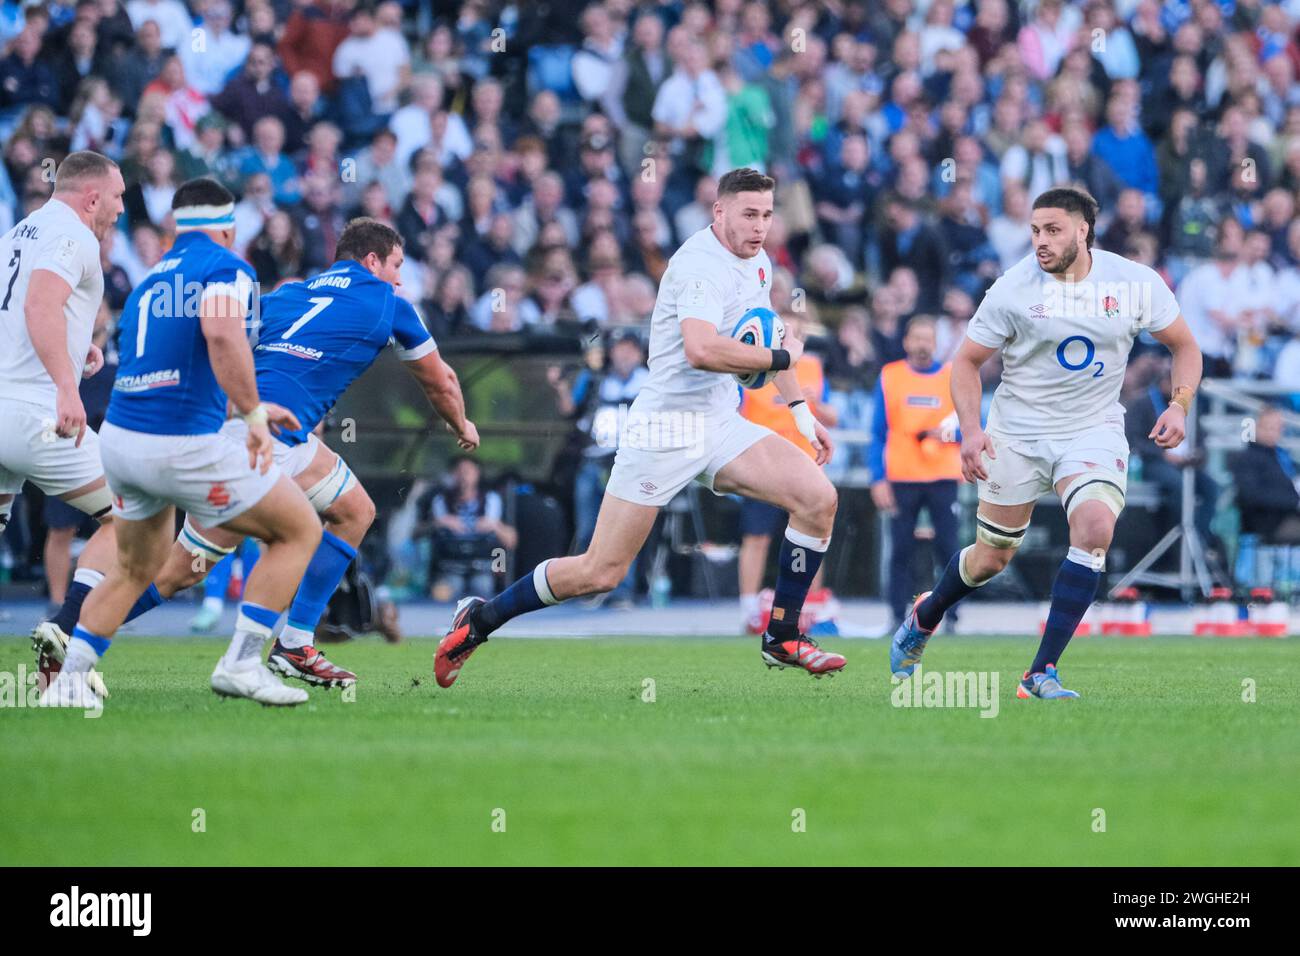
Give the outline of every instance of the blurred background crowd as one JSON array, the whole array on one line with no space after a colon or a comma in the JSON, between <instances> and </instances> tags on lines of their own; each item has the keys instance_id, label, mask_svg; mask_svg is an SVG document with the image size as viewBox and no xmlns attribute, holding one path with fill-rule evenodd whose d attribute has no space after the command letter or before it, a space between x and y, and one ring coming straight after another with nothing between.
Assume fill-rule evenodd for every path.
<instances>
[{"instance_id":1,"label":"blurred background crowd","mask_svg":"<svg viewBox=\"0 0 1300 956\"><path fill-rule=\"evenodd\" d=\"M394 224L407 243L402 287L440 343L511 333L603 334L615 364L606 357L555 372L556 412L589 432L601 402L630 400L639 384L627 346L644 339L659 280L679 243L709 222L717 175L749 165L777 177L777 212L769 238L774 307L798 318L824 370L824 399L847 438L841 467L868 469L873 396L883 364L905 359L904 331L918 315L933 324L934 361L948 360L989 283L1028 252L1031 201L1051 185L1082 184L1101 203L1096 245L1153 266L1175 291L1206 356L1207 376L1265 385L1262 400L1280 408L1271 509L1295 518L1297 475L1285 438L1300 386L1300 1L1232 0L543 0L188 0L5 0L0 8L0 230L47 199L53 167L68 149L99 149L120 162L129 188L119 232L102 246L109 317L171 242L170 196L184 178L213 175L237 194L238 246L266 288L325 268L345 221L363 213ZM1205 536L1230 479L1226 463L1213 478L1196 454L1172 461L1134 436L1148 475L1176 493L1182 468L1194 465ZM1147 342L1124 383L1129 407L1147 405L1165 370L1159 348ZM587 467L568 524L582 538L598 488ZM454 506L425 503L425 522L457 523Z\"/></svg>"}]
</instances>

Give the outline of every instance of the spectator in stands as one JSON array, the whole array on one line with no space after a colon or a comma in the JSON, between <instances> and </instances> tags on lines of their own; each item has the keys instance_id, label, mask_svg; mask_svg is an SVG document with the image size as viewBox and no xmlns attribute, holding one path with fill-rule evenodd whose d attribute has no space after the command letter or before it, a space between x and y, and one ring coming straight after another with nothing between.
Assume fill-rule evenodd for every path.
<instances>
[{"instance_id":1,"label":"spectator in stands","mask_svg":"<svg viewBox=\"0 0 1300 956\"><path fill-rule=\"evenodd\" d=\"M627 169L638 167L644 155L643 148L654 127L652 112L659 88L668 76L671 66L663 49L664 33L663 22L657 15L639 16L632 29L631 43L613 67L606 99L610 106L609 114L621 130L620 163Z\"/></svg>"},{"instance_id":2,"label":"spectator in stands","mask_svg":"<svg viewBox=\"0 0 1300 956\"><path fill-rule=\"evenodd\" d=\"M407 42L399 32L379 26L373 12L368 6L360 5L353 9L349 18L349 36L336 47L331 63L335 80L342 80L358 76L364 77L371 106L376 116L388 117L397 110L400 96L410 81L410 57Z\"/></svg>"},{"instance_id":3,"label":"spectator in stands","mask_svg":"<svg viewBox=\"0 0 1300 956\"><path fill-rule=\"evenodd\" d=\"M1239 332L1248 325L1249 290L1246 275L1240 263L1240 240L1233 232L1224 232L1217 241L1213 260L1191 270L1177 288L1177 297L1186 319L1202 351L1206 377L1231 377Z\"/></svg>"},{"instance_id":4,"label":"spectator in stands","mask_svg":"<svg viewBox=\"0 0 1300 956\"><path fill-rule=\"evenodd\" d=\"M327 104L320 92L319 82L313 72L302 70L292 75L289 88L289 104L282 117L286 128L286 151L294 155L304 148L308 131L325 117Z\"/></svg>"},{"instance_id":5,"label":"spectator in stands","mask_svg":"<svg viewBox=\"0 0 1300 956\"><path fill-rule=\"evenodd\" d=\"M281 129L280 137L283 144L283 120L290 108L287 97L274 80L275 56L273 48L263 44L255 44L251 48L241 73L229 80L225 86L211 101L212 106L238 126L246 139L253 139L255 125L264 118L275 118Z\"/></svg>"},{"instance_id":6,"label":"spectator in stands","mask_svg":"<svg viewBox=\"0 0 1300 956\"><path fill-rule=\"evenodd\" d=\"M167 149L158 149L145 162L145 177L129 186L123 196L123 200L128 228L143 224L150 224L160 229L169 225L172 200L179 181L176 175L176 163L174 155Z\"/></svg>"},{"instance_id":7,"label":"spectator in stands","mask_svg":"<svg viewBox=\"0 0 1300 956\"><path fill-rule=\"evenodd\" d=\"M937 229L923 218L914 202L901 197L892 197L887 202L887 226L880 238L880 270L888 276L897 266L905 266L915 273L921 290L918 308L922 311L932 313L938 310L940 303L940 292L946 277L947 255L942 236Z\"/></svg>"},{"instance_id":8,"label":"spectator in stands","mask_svg":"<svg viewBox=\"0 0 1300 956\"><path fill-rule=\"evenodd\" d=\"M12 129L23 111L30 106L42 104L54 107L59 105L60 97L55 74L48 64L38 58L41 42L36 32L28 27L11 42L9 51L0 61L0 134Z\"/></svg>"},{"instance_id":9,"label":"spectator in stands","mask_svg":"<svg viewBox=\"0 0 1300 956\"><path fill-rule=\"evenodd\" d=\"M191 85L204 96L212 96L224 89L229 78L242 66L250 51L250 42L247 36L231 32L231 9L227 0L215 0L204 7L202 25L202 43L189 42L182 44L178 50Z\"/></svg>"},{"instance_id":10,"label":"spectator in stands","mask_svg":"<svg viewBox=\"0 0 1300 956\"><path fill-rule=\"evenodd\" d=\"M126 10L133 26L138 30L143 22L150 21L155 22L159 27L162 46L166 49L177 51L190 40L193 21L184 4L179 0L131 0L126 5Z\"/></svg>"},{"instance_id":11,"label":"spectator in stands","mask_svg":"<svg viewBox=\"0 0 1300 956\"><path fill-rule=\"evenodd\" d=\"M703 43L691 39L683 45L682 58L671 75L659 88L652 111L656 136L669 140L671 152L687 167L705 172L704 145L721 131L726 121L727 111L726 93L717 76L708 66L707 52Z\"/></svg>"},{"instance_id":12,"label":"spectator in stands","mask_svg":"<svg viewBox=\"0 0 1300 956\"><path fill-rule=\"evenodd\" d=\"M429 148L440 164L445 166L468 158L474 146L464 119L457 113L449 113L443 108L444 86L436 75L422 75L414 78L411 88L411 102L397 111L389 121L389 127L397 136L397 159L405 164L416 151Z\"/></svg>"},{"instance_id":13,"label":"spectator in stands","mask_svg":"<svg viewBox=\"0 0 1300 956\"><path fill-rule=\"evenodd\" d=\"M377 182L381 185L388 203L394 210L401 208L413 184L413 178L409 168L397 160L397 137L389 128L383 128L376 132L369 145L356 155L352 169L352 180L347 193L354 198L368 185Z\"/></svg>"},{"instance_id":14,"label":"spectator in stands","mask_svg":"<svg viewBox=\"0 0 1300 956\"><path fill-rule=\"evenodd\" d=\"M1281 445L1285 423L1280 409L1267 406L1257 414L1254 439L1232 460L1231 467L1236 486L1236 499L1240 514L1242 533L1256 535L1269 544L1300 544L1300 468L1291 454Z\"/></svg>"},{"instance_id":15,"label":"spectator in stands","mask_svg":"<svg viewBox=\"0 0 1300 956\"><path fill-rule=\"evenodd\" d=\"M840 247L851 262L857 264L863 261L863 240L868 211L872 208L881 182L879 175L870 169L869 145L865 135L851 135L843 139L836 165L823 177L819 177L814 190L818 220L823 236Z\"/></svg>"},{"instance_id":16,"label":"spectator in stands","mask_svg":"<svg viewBox=\"0 0 1300 956\"><path fill-rule=\"evenodd\" d=\"M264 291L273 290L282 280L304 277L304 251L303 242L293 219L288 212L277 210L268 219L264 227L248 247L247 260L254 269L259 283Z\"/></svg>"},{"instance_id":17,"label":"spectator in stands","mask_svg":"<svg viewBox=\"0 0 1300 956\"><path fill-rule=\"evenodd\" d=\"M1021 183L1034 198L1053 186L1066 180L1069 174L1066 144L1060 136L1053 133L1044 120L1034 120L1025 127L1022 142L1011 146L1002 156L1000 172L1003 182L1010 180Z\"/></svg>"},{"instance_id":18,"label":"spectator in stands","mask_svg":"<svg viewBox=\"0 0 1300 956\"><path fill-rule=\"evenodd\" d=\"M243 196L235 207L235 251L243 257L247 245L263 230L266 221L277 209L274 199L274 189L269 176L265 173L254 173L244 180Z\"/></svg>"},{"instance_id":19,"label":"spectator in stands","mask_svg":"<svg viewBox=\"0 0 1300 956\"><path fill-rule=\"evenodd\" d=\"M346 225L340 197L341 186L337 178L318 175L303 176L302 202L294 212L297 227L302 236L303 246L302 270L310 274L323 270L333 263L337 240Z\"/></svg>"},{"instance_id":20,"label":"spectator in stands","mask_svg":"<svg viewBox=\"0 0 1300 956\"><path fill-rule=\"evenodd\" d=\"M168 55L162 44L160 28L154 20L146 20L136 29L134 45L118 45L107 58L105 72L111 88L121 101L126 115L134 117L145 87L156 78L161 71Z\"/></svg>"},{"instance_id":21,"label":"spectator in stands","mask_svg":"<svg viewBox=\"0 0 1300 956\"><path fill-rule=\"evenodd\" d=\"M471 319L478 329L489 332L518 332L539 322L541 314L537 304L527 296L526 272L517 265L494 265L489 271L484 281L482 293L471 309Z\"/></svg>"},{"instance_id":22,"label":"spectator in stands","mask_svg":"<svg viewBox=\"0 0 1300 956\"><path fill-rule=\"evenodd\" d=\"M960 179L945 198L940 201L941 215L938 224L938 230L948 257L946 271L954 285L973 297L979 295L996 279L1000 271L998 253L990 241L973 200L971 182Z\"/></svg>"},{"instance_id":23,"label":"spectator in stands","mask_svg":"<svg viewBox=\"0 0 1300 956\"><path fill-rule=\"evenodd\" d=\"M266 174L271 180L276 204L283 206L294 206L301 197L301 183L296 166L283 151L284 141L284 125L276 116L265 116L255 122L252 134L252 144L244 152L239 167L240 175L245 178L260 173Z\"/></svg>"},{"instance_id":24,"label":"spectator in stands","mask_svg":"<svg viewBox=\"0 0 1300 956\"><path fill-rule=\"evenodd\" d=\"M58 109L61 114L70 114L74 100L80 92L82 83L95 74L103 76L105 65L98 49L98 36L93 22L87 18L80 18L70 24L66 37L66 46L48 59L54 75L55 84L59 97Z\"/></svg>"},{"instance_id":25,"label":"spectator in stands","mask_svg":"<svg viewBox=\"0 0 1300 956\"><path fill-rule=\"evenodd\" d=\"M1003 193L1003 211L990 221L987 232L989 240L997 254L1000 268L1003 272L1031 252L1030 226L1031 204L1027 191L1019 184L1012 183L1007 185Z\"/></svg>"},{"instance_id":26,"label":"spectator in stands","mask_svg":"<svg viewBox=\"0 0 1300 956\"><path fill-rule=\"evenodd\" d=\"M332 67L335 51L348 35L349 11L355 0L294 0L294 8L287 20L278 47L278 53L287 73L294 77L301 71L309 71L315 76L320 90L327 95L335 93L337 81Z\"/></svg>"},{"instance_id":27,"label":"spectator in stands","mask_svg":"<svg viewBox=\"0 0 1300 956\"><path fill-rule=\"evenodd\" d=\"M143 96L146 100L152 96L162 97L165 104L165 122L171 134L172 143L176 149L185 149L193 142L197 121L211 110L208 101L204 95L189 84L180 56L172 56L166 60L158 77L145 87Z\"/></svg>"},{"instance_id":28,"label":"spectator in stands","mask_svg":"<svg viewBox=\"0 0 1300 956\"><path fill-rule=\"evenodd\" d=\"M1094 153L1107 163L1125 186L1140 190L1153 202L1158 202L1159 175L1153 146L1136 121L1136 107L1131 94L1117 90L1108 101L1106 113L1107 125L1096 134L1093 143Z\"/></svg>"},{"instance_id":29,"label":"spectator in stands","mask_svg":"<svg viewBox=\"0 0 1300 956\"><path fill-rule=\"evenodd\" d=\"M424 302L423 307L425 321L433 338L437 342L473 329L469 315L469 307L474 299L474 288L471 274L465 267L458 265L441 271L437 276L431 297Z\"/></svg>"},{"instance_id":30,"label":"spectator in stands","mask_svg":"<svg viewBox=\"0 0 1300 956\"><path fill-rule=\"evenodd\" d=\"M1122 254L1132 236L1145 230L1147 219L1145 197L1141 191L1131 188L1126 188L1120 193L1110 224L1096 237L1100 248Z\"/></svg>"}]
</instances>

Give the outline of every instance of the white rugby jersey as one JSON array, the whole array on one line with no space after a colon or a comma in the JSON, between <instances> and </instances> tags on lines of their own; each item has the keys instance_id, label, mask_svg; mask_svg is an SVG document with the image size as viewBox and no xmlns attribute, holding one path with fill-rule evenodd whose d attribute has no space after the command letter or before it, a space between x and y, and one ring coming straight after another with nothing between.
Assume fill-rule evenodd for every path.
<instances>
[{"instance_id":1,"label":"white rugby jersey","mask_svg":"<svg viewBox=\"0 0 1300 956\"><path fill-rule=\"evenodd\" d=\"M1124 412L1119 397L1132 344L1142 330L1160 331L1172 324L1181 313L1173 293L1154 270L1110 252L1094 249L1091 272L1079 282L1060 282L1041 269L1033 253L1020 260L993 284L970 322L966 334L975 343L1002 351L1003 373L989 412L988 430L1026 438L1053 438L1071 436L1102 424L1122 425Z\"/></svg>"},{"instance_id":2,"label":"white rugby jersey","mask_svg":"<svg viewBox=\"0 0 1300 956\"><path fill-rule=\"evenodd\" d=\"M52 199L0 237L0 396L55 408L57 391L34 348L28 332L24 307L31 275L35 269L48 270L66 281L73 288L63 310L67 326L67 347L74 374L79 381L92 340L94 322L104 293L99 241L68 204Z\"/></svg>"},{"instance_id":3,"label":"white rugby jersey","mask_svg":"<svg viewBox=\"0 0 1300 956\"><path fill-rule=\"evenodd\" d=\"M689 237L671 258L660 284L651 321L648 362L650 374L633 405L633 413L692 411L696 414L718 416L735 409L739 401L738 385L731 374L694 369L687 361L680 322L689 317L713 323L721 334L729 336L744 312L756 306L771 308L772 265L765 249L748 259L735 256L715 236L710 225Z\"/></svg>"}]
</instances>

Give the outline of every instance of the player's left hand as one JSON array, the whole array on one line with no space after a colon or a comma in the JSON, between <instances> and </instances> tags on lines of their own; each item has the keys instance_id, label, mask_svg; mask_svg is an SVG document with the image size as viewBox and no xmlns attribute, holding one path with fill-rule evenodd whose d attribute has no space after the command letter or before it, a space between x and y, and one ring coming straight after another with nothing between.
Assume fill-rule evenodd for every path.
<instances>
[{"instance_id":1,"label":"player's left hand","mask_svg":"<svg viewBox=\"0 0 1300 956\"><path fill-rule=\"evenodd\" d=\"M91 344L88 351L82 377L88 379L94 376L104 366L104 356L102 351L98 346Z\"/></svg>"},{"instance_id":2,"label":"player's left hand","mask_svg":"<svg viewBox=\"0 0 1300 956\"><path fill-rule=\"evenodd\" d=\"M300 423L295 414L288 409L275 403L263 401L262 403L267 412L267 422L269 430L272 435L277 435L284 431L296 431L302 428Z\"/></svg>"},{"instance_id":3,"label":"player's left hand","mask_svg":"<svg viewBox=\"0 0 1300 956\"><path fill-rule=\"evenodd\" d=\"M834 451L834 445L827 429L819 422L814 421L814 438L810 442L817 454L816 464L820 466L827 464L831 461Z\"/></svg>"},{"instance_id":4,"label":"player's left hand","mask_svg":"<svg viewBox=\"0 0 1300 956\"><path fill-rule=\"evenodd\" d=\"M1158 447L1172 449L1180 445L1186 435L1186 414L1180 405L1171 404L1159 417L1148 437L1154 440Z\"/></svg>"}]
</instances>

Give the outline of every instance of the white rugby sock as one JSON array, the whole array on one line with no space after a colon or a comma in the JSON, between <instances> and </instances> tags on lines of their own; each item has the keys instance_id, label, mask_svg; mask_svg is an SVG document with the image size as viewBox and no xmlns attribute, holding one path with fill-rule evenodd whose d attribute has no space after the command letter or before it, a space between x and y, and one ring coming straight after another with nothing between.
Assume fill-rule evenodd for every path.
<instances>
[{"instance_id":1,"label":"white rugby sock","mask_svg":"<svg viewBox=\"0 0 1300 956\"><path fill-rule=\"evenodd\" d=\"M314 634L307 630L286 624L277 639L283 647L296 649L311 645L314 639Z\"/></svg>"},{"instance_id":2,"label":"white rugby sock","mask_svg":"<svg viewBox=\"0 0 1300 956\"><path fill-rule=\"evenodd\" d=\"M272 628L255 621L241 611L238 616L233 637L224 657L227 666L247 665L250 660L260 660L262 650L265 643L272 635Z\"/></svg>"}]
</instances>

